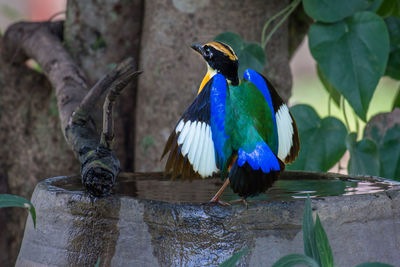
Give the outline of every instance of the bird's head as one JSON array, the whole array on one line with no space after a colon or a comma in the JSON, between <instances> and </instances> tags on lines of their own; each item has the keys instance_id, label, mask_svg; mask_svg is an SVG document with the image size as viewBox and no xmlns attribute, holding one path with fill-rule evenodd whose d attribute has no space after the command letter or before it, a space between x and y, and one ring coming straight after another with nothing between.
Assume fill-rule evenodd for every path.
<instances>
[{"instance_id":1,"label":"bird's head","mask_svg":"<svg viewBox=\"0 0 400 267\"><path fill-rule=\"evenodd\" d=\"M224 43L217 41L213 41L215 42L210 42L203 45L194 44L190 46L203 57L207 63L208 67L208 71L207 75L212 76L217 73L221 73L233 86L239 84L238 73L238 59L235 53L232 48L228 45Z\"/></svg>"}]
</instances>

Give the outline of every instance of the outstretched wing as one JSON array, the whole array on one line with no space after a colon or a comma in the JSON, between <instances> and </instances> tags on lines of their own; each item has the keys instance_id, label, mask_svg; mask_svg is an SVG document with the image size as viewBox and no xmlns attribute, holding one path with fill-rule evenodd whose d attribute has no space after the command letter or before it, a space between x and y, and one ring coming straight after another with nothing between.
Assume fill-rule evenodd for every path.
<instances>
[{"instance_id":1,"label":"outstretched wing","mask_svg":"<svg viewBox=\"0 0 400 267\"><path fill-rule=\"evenodd\" d=\"M290 163L294 161L298 154L300 147L300 145L297 126L292 115L287 106L271 84L264 76L253 70L247 69L244 73L244 79L251 81L263 94L271 110L273 110L275 117L278 136L278 150L277 157L285 163Z\"/></svg>"},{"instance_id":2,"label":"outstretched wing","mask_svg":"<svg viewBox=\"0 0 400 267\"><path fill-rule=\"evenodd\" d=\"M165 169L165 173L171 173L172 178L181 175L182 179L189 178L204 178L209 176L218 171L214 140L213 139L212 127L213 121L211 118L212 109L211 96L215 79L213 77L204 87L191 105L184 113L171 134L166 144L162 157L169 152L170 152Z\"/></svg>"}]
</instances>

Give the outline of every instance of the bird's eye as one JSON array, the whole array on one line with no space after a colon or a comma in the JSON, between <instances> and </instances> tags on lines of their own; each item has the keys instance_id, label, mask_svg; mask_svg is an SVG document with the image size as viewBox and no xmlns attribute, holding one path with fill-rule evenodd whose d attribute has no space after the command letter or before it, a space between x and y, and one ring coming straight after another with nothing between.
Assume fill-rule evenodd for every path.
<instances>
[{"instance_id":1,"label":"bird's eye","mask_svg":"<svg viewBox=\"0 0 400 267\"><path fill-rule=\"evenodd\" d=\"M206 55L208 58L212 58L213 56L213 54L209 48L208 47L204 50L206 51Z\"/></svg>"}]
</instances>

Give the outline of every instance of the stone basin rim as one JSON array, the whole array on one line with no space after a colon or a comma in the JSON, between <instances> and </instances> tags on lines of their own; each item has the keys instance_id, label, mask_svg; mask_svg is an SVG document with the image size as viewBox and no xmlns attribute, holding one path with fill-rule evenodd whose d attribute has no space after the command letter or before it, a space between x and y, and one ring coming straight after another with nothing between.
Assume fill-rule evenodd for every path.
<instances>
[{"instance_id":1,"label":"stone basin rim","mask_svg":"<svg viewBox=\"0 0 400 267\"><path fill-rule=\"evenodd\" d=\"M301 177L307 176L307 179L312 180L318 180L337 179L349 181L350 180L355 180L369 182L390 184L392 187L379 192L373 192L358 194L359 195L366 195L383 193L386 194L393 191L400 191L400 182L395 181L376 176L356 175L348 175L336 173L327 173L311 171L286 171L281 174L281 180L301 180ZM68 181L72 181L72 179L76 179L79 175L69 175L67 176L59 176L48 178L40 182L38 186L51 192L82 195L94 200L99 198L90 197L85 191L79 190L71 190L62 188L63 185L67 185ZM200 202L180 201L172 202L154 199L149 199L133 196L112 193L109 197L114 197L127 198L150 203L155 203L157 202L162 203L182 205L200 206L205 205L215 205L207 202L202 203ZM143 180L149 179L151 177L159 177L163 175L161 172L137 172L135 173L121 172L117 179L117 183L119 178L134 177ZM339 197L349 197L342 195L334 195L330 196L312 196L312 198L317 200L319 199ZM203 180L210 182L219 182L221 181L217 175L212 178L210 178ZM279 200L284 202L299 201L304 201L304 198L295 198L288 200ZM252 203L258 202L261 203L277 201L278 200L257 200ZM179 183L183 181L179 180L174 180ZM170 181L167 177L164 181ZM189 184L192 182L185 181L184 182Z\"/></svg>"}]
</instances>

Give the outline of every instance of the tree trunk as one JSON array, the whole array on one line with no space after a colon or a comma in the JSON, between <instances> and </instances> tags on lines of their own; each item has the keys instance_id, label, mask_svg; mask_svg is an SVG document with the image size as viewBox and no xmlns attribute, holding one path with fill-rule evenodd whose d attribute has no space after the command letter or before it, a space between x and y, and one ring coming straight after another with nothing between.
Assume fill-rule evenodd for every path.
<instances>
[{"instance_id":1,"label":"tree trunk","mask_svg":"<svg viewBox=\"0 0 400 267\"><path fill-rule=\"evenodd\" d=\"M24 66L17 66L6 62L0 56L0 70L1 76L0 85L0 163L3 168L5 177L8 177L9 193L19 195L29 199L36 184L45 178L67 173L77 173L79 169L79 164L64 139L60 125L55 97L46 78L41 74ZM15 261L20 245L27 214L26 210L18 208L9 209L7 221L8 245L8 257L10 264ZM0 41L0 51L4 50L1 39ZM2 234L0 238L4 240L7 236Z\"/></svg>"},{"instance_id":2,"label":"tree trunk","mask_svg":"<svg viewBox=\"0 0 400 267\"><path fill-rule=\"evenodd\" d=\"M267 19L289 4L289 0L275 0L271 1L257 0L227 0L213 1L209 0L195 1L173 0L152 0L145 3L140 60L140 69L144 71L139 79L138 96L135 156L136 171L158 171L163 169L165 163L159 161L163 147L171 131L183 112L193 101L199 85L206 71L205 63L188 47L192 43L204 43L212 40L218 34L227 31L238 32L246 42L255 41L260 42L262 28ZM285 22L275 34L266 49L267 61L267 66L264 72L270 79L285 100L289 98L291 90L291 75L289 66L288 45L288 26Z\"/></svg>"}]
</instances>

